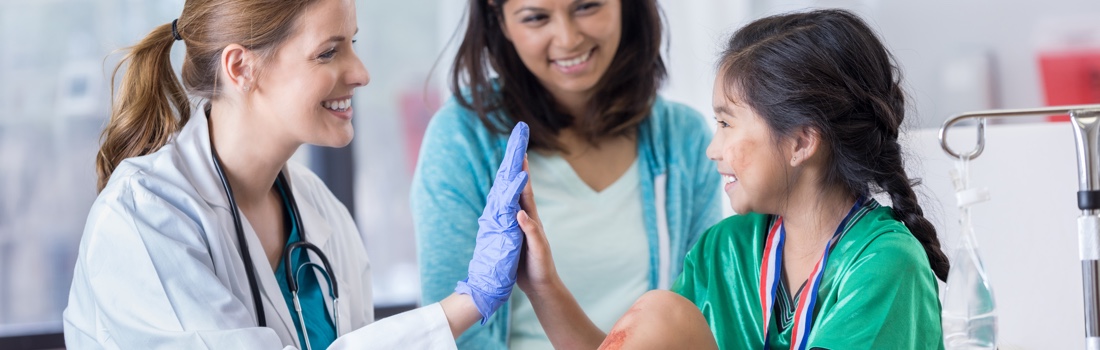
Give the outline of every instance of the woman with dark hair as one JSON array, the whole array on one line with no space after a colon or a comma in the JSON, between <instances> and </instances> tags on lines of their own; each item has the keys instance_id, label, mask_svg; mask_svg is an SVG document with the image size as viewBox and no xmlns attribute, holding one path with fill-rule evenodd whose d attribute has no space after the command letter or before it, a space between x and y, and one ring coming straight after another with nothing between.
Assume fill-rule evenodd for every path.
<instances>
[{"instance_id":1,"label":"woman with dark hair","mask_svg":"<svg viewBox=\"0 0 1100 350\"><path fill-rule=\"evenodd\" d=\"M898 134L906 113L899 70L873 30L854 14L841 10L821 10L762 18L737 31L721 57L713 97L717 130L707 152L726 181L725 190L737 214L710 228L687 255L682 273L670 292L651 292L638 301L606 339L605 348L680 346L699 339L698 334L712 333L721 349L942 349L937 279L945 280L950 268L933 227L924 216L913 190L915 182L906 175ZM524 292L541 297L535 305L548 305L545 325L551 336L593 345L603 340L598 332L577 328L583 316L559 286L542 229L530 188L523 195L519 223L527 235L526 265L518 281ZM889 197L891 205L886 207L870 197L876 193Z\"/></svg>"},{"instance_id":2,"label":"woman with dark hair","mask_svg":"<svg viewBox=\"0 0 1100 350\"><path fill-rule=\"evenodd\" d=\"M654 288L668 288L679 273L684 255L706 228L720 220L720 178L703 154L711 136L702 115L683 105L664 100L656 94L667 73L661 55L662 23L656 0L470 0L466 32L456 55L451 80L454 97L435 115L426 131L413 185L412 202L425 304L449 295L471 255L476 222L495 165L500 163L507 130L520 121L531 126L529 162L543 215L549 218L549 241L559 255L562 280L599 329L608 330L638 296ZM473 328L458 341L461 348L547 348L551 345L527 296L519 293L487 325Z\"/></svg>"}]
</instances>

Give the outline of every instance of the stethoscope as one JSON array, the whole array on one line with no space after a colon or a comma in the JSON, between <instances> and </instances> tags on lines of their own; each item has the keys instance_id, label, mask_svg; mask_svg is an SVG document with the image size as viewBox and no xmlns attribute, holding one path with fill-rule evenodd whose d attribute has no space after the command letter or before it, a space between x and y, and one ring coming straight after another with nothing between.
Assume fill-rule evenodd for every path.
<instances>
[{"instance_id":1,"label":"stethoscope","mask_svg":"<svg viewBox=\"0 0 1100 350\"><path fill-rule=\"evenodd\" d=\"M311 350L309 338L298 295L298 287L297 278L303 268L308 267L319 269L327 281L333 302L332 313L332 320L337 337L340 333L338 306L338 292L337 283L327 258L318 247L306 241L301 217L297 205L284 174L280 172L276 180L281 183L295 219L296 228L301 237L301 241L293 243L286 247L282 254L281 258L284 262L285 275L293 300L307 350ZM234 222L236 237L239 243L239 249L246 271L255 309L257 313L259 327L266 327L266 319L255 274L255 268L248 249L246 240L243 233L242 222L229 183L226 178L216 152L211 144L211 153L215 167L227 196ZM300 248L312 251L321 260L323 267L313 262L305 262L296 269L292 269L292 253Z\"/></svg>"}]
</instances>

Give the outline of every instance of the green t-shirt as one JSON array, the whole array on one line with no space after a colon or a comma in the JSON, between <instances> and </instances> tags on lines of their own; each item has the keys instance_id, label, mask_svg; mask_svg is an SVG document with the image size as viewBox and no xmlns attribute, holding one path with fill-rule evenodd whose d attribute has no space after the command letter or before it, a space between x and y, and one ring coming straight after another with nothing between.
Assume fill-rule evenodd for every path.
<instances>
[{"instance_id":1,"label":"green t-shirt","mask_svg":"<svg viewBox=\"0 0 1100 350\"><path fill-rule=\"evenodd\" d=\"M894 218L892 209L870 201L868 210L841 239L830 254L820 286L807 348L842 349L943 349L942 335L937 283L922 246L902 223ZM761 349L764 345L760 293L760 271L768 229L775 219L771 215L748 214L730 217L710 228L687 255L683 271L672 289L697 305L707 320L720 349ZM771 349L786 349L790 347L792 326L788 326L776 336L779 317L773 316L769 325Z\"/></svg>"}]
</instances>

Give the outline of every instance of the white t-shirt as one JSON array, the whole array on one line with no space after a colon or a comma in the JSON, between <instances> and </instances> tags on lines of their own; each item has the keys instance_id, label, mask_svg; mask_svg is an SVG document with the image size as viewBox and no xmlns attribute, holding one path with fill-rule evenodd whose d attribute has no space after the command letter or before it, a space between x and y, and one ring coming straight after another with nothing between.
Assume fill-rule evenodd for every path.
<instances>
[{"instance_id":1,"label":"white t-shirt","mask_svg":"<svg viewBox=\"0 0 1100 350\"><path fill-rule=\"evenodd\" d=\"M649 247L643 216L641 187L637 160L615 183L597 193L580 178L566 160L557 155L544 155L531 151L528 155L529 170L537 205L560 277L590 319L604 332L609 331L614 324L649 287L650 259ZM526 295L516 287L511 300L512 321L509 340L511 349L553 349Z\"/></svg>"}]
</instances>

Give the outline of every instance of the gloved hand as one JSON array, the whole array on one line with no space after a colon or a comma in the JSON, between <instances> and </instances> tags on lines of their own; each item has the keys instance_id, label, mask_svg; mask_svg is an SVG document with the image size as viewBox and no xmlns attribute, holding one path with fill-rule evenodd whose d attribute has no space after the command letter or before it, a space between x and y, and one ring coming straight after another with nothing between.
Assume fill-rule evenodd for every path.
<instances>
[{"instance_id":1,"label":"gloved hand","mask_svg":"<svg viewBox=\"0 0 1100 350\"><path fill-rule=\"evenodd\" d=\"M515 284L520 255L524 235L519 226L516 216L520 210L519 197L528 180L528 175L523 167L529 136L527 123L519 122L513 130L509 138L503 159L487 198L486 205L480 218L474 253L468 268L468 279L458 282L455 293L470 295L482 317L482 325L508 299Z\"/></svg>"}]
</instances>

